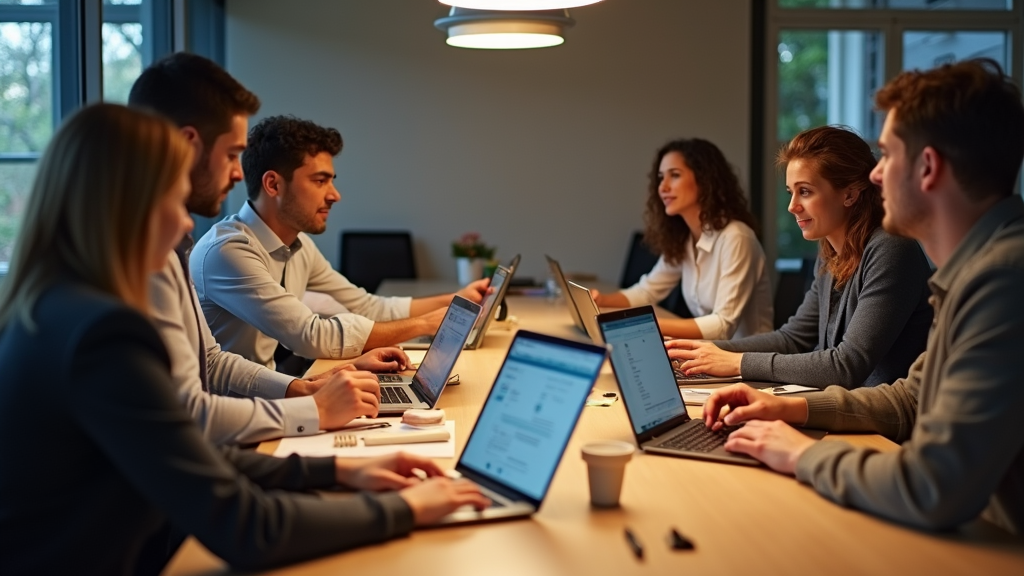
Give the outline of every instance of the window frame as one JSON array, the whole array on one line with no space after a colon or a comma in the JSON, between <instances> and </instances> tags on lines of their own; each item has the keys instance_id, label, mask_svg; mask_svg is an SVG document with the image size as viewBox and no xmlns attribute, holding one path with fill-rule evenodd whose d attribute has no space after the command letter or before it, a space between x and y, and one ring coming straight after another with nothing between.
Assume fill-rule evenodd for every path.
<instances>
[{"instance_id":1,"label":"window frame","mask_svg":"<svg viewBox=\"0 0 1024 576\"><path fill-rule=\"evenodd\" d=\"M1015 0L1010 10L918 10L875 8L781 8L776 0L766 0L763 9L763 35L759 40L760 47L751 63L753 67L762 66L760 77L754 77L754 104L763 120L757 130L752 130L752 156L761 165L752 171L752 195L759 191L753 205L760 207L764 248L775 275L778 264L778 230L776 221L777 175L774 165L774 155L777 149L779 79L777 45L780 33L784 30L848 31L877 31L883 36L883 79L887 82L903 70L903 33L909 31L989 31L1006 33L1009 45L1009 66L1007 72L1018 86L1024 85L1024 0Z\"/></svg>"}]
</instances>

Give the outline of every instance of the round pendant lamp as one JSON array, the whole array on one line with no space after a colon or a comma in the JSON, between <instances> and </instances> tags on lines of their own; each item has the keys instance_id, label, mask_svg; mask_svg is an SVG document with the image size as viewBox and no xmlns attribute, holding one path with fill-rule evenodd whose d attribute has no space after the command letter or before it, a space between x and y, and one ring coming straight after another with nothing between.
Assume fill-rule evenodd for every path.
<instances>
[{"instance_id":1,"label":"round pendant lamp","mask_svg":"<svg viewBox=\"0 0 1024 576\"><path fill-rule=\"evenodd\" d=\"M573 8L597 3L602 0L438 0L444 4L455 7L483 10L499 10L522 11L562 9Z\"/></svg>"},{"instance_id":2,"label":"round pendant lamp","mask_svg":"<svg viewBox=\"0 0 1024 576\"><path fill-rule=\"evenodd\" d=\"M575 23L566 10L511 11L481 10L453 7L447 17L440 18L434 22L434 26L448 34L447 44L456 47L482 49L521 49L557 46L564 42L564 30Z\"/></svg>"}]
</instances>

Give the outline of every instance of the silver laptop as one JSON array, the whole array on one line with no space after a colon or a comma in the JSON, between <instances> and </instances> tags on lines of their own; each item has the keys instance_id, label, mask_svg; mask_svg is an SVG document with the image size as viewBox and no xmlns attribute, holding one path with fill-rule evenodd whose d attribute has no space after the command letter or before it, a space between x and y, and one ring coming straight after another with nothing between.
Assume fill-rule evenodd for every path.
<instances>
[{"instance_id":1,"label":"silver laptop","mask_svg":"<svg viewBox=\"0 0 1024 576\"><path fill-rule=\"evenodd\" d=\"M530 516L540 508L588 396L599 374L606 355L606 348L521 330L516 334L455 469L458 474L476 483L493 504L486 510L460 509L442 519L439 525L500 520Z\"/></svg>"},{"instance_id":2,"label":"silver laptop","mask_svg":"<svg viewBox=\"0 0 1024 576\"><path fill-rule=\"evenodd\" d=\"M586 335L587 331L580 314L570 295L568 285L559 263L549 256L545 255L552 275L559 284L560 289L574 323L578 329Z\"/></svg>"},{"instance_id":3,"label":"silver laptop","mask_svg":"<svg viewBox=\"0 0 1024 576\"><path fill-rule=\"evenodd\" d=\"M596 318L601 313L593 298L589 289L571 281L566 281L569 288L569 294L580 316L586 332L593 342L597 344L604 344L604 339L598 326Z\"/></svg>"},{"instance_id":4,"label":"silver laptop","mask_svg":"<svg viewBox=\"0 0 1024 576\"><path fill-rule=\"evenodd\" d=\"M451 372L460 353L481 310L479 305L459 296L455 296L451 303L431 345L413 376L390 374L377 374L380 383L381 399L379 414L383 415L401 413L411 408L431 409L435 406L449 379Z\"/></svg>"},{"instance_id":5,"label":"silver laptop","mask_svg":"<svg viewBox=\"0 0 1024 576\"><path fill-rule=\"evenodd\" d=\"M481 305L482 309L463 349L472 350L477 349L482 345L487 329L495 314L495 305L501 302L507 291L512 272L506 268L498 266L492 276L489 286L495 289L486 295ZM411 350L419 350L429 348L435 336L431 335L427 335L409 340L400 344L403 348Z\"/></svg>"},{"instance_id":6,"label":"silver laptop","mask_svg":"<svg viewBox=\"0 0 1024 576\"><path fill-rule=\"evenodd\" d=\"M725 428L715 431L708 429L702 420L690 418L673 376L671 365L652 306L645 306L598 315L598 323L606 341L611 347L610 359L638 446L646 452L681 456L747 465L760 465L759 461L747 455L729 452L724 449L725 440L734 428ZM819 438L823 436L823 432L807 430L804 434Z\"/></svg>"}]
</instances>

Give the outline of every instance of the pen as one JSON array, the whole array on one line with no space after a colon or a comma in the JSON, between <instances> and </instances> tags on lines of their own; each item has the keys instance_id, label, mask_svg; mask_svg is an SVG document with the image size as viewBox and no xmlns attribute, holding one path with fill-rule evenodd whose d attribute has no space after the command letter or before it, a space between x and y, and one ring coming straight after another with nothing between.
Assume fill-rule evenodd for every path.
<instances>
[{"instance_id":1,"label":"pen","mask_svg":"<svg viewBox=\"0 0 1024 576\"><path fill-rule=\"evenodd\" d=\"M347 428L342 429L347 432L352 431L359 431L390 427L392 425L388 422L381 423L377 423Z\"/></svg>"},{"instance_id":2,"label":"pen","mask_svg":"<svg viewBox=\"0 0 1024 576\"><path fill-rule=\"evenodd\" d=\"M635 557L639 560L643 560L643 547L631 530L627 527L624 531L626 539Z\"/></svg>"}]
</instances>

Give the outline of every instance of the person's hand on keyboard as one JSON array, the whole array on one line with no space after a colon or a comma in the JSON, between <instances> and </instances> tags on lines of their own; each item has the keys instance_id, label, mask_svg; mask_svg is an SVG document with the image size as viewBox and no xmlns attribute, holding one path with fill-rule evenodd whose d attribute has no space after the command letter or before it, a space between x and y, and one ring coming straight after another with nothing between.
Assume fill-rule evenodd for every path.
<instances>
[{"instance_id":1,"label":"person's hand on keyboard","mask_svg":"<svg viewBox=\"0 0 1024 576\"><path fill-rule=\"evenodd\" d=\"M394 347L380 347L371 350L354 359L352 364L356 369L374 372L396 372L408 369L412 362L402 348Z\"/></svg>"},{"instance_id":2,"label":"person's hand on keyboard","mask_svg":"<svg viewBox=\"0 0 1024 576\"><path fill-rule=\"evenodd\" d=\"M801 433L785 422L777 421L752 420L730 434L723 447L728 451L746 454L759 460L776 471L794 475L797 462L802 454L817 441Z\"/></svg>"},{"instance_id":3,"label":"person's hand on keyboard","mask_svg":"<svg viewBox=\"0 0 1024 576\"><path fill-rule=\"evenodd\" d=\"M739 375L741 371L741 364L742 354L724 351L708 341L678 339L665 342L665 346L675 368L678 361L678 368L684 375L707 374L712 376L727 377Z\"/></svg>"},{"instance_id":4,"label":"person's hand on keyboard","mask_svg":"<svg viewBox=\"0 0 1024 576\"><path fill-rule=\"evenodd\" d=\"M715 431L724 425L733 426L752 420L764 420L768 421L779 420L795 425L801 425L806 422L808 415L807 401L803 398L795 397L783 397L765 393L743 384L736 384L715 390L706 401L703 408L705 425ZM727 407L729 412L724 412Z\"/></svg>"}]
</instances>

